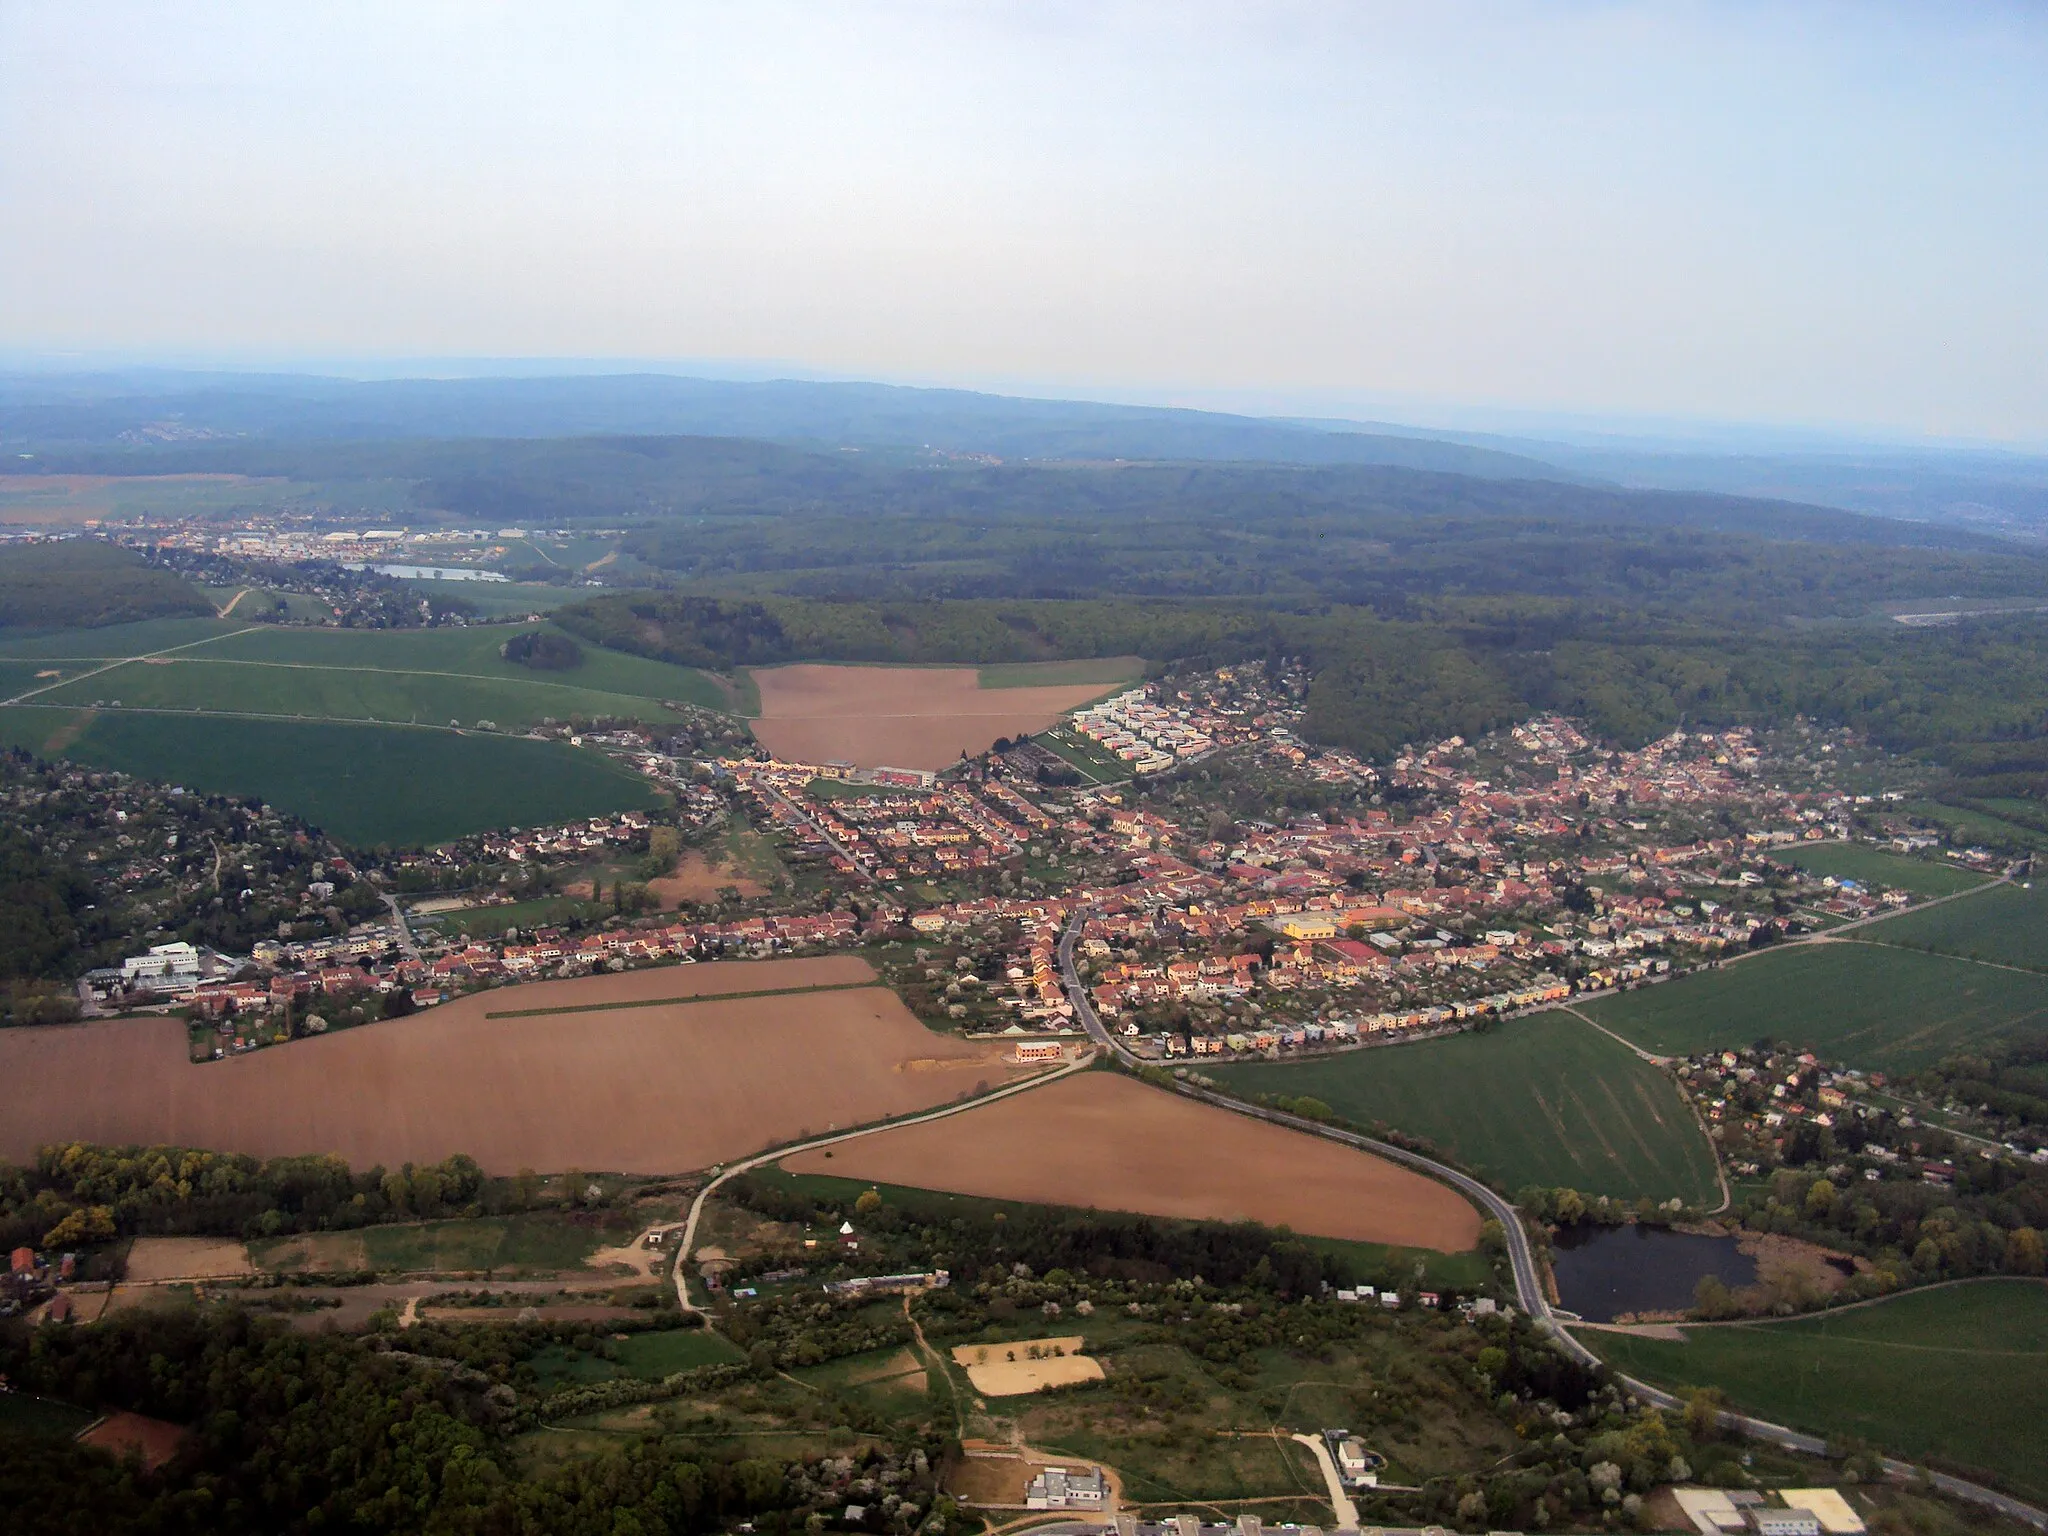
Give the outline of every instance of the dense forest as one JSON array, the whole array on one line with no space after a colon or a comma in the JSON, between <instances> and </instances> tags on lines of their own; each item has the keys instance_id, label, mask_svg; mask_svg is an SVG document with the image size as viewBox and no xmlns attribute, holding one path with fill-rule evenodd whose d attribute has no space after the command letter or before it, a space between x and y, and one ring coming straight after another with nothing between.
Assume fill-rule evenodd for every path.
<instances>
[{"instance_id":1,"label":"dense forest","mask_svg":"<svg viewBox=\"0 0 2048 1536\"><path fill-rule=\"evenodd\" d=\"M0 628L59 628L99 626L167 616L211 615L214 606L186 580L170 571L153 568L134 552L90 539L72 539L57 542L0 544Z\"/></svg>"},{"instance_id":2,"label":"dense forest","mask_svg":"<svg viewBox=\"0 0 2048 1536\"><path fill-rule=\"evenodd\" d=\"M1477 731L1538 710L1556 709L1585 719L1609 739L1636 744L1686 721L1703 728L1811 717L1854 726L1894 751L1933 750L1994 793L2039 796L2048 781L2048 763L2038 742L2048 718L2048 677L2040 621L2025 617L1941 630L1835 624L1759 632L1544 601L1434 602L1422 619L1382 619L1372 609L1335 606L1304 611L1244 604L1153 601L838 602L639 593L594 599L557 611L558 622L595 643L686 664L720 669L797 660L993 662L1129 654L1201 664L1277 654L1306 657L1317 675L1308 700L1311 739L1379 757L1406 743Z\"/></svg>"}]
</instances>

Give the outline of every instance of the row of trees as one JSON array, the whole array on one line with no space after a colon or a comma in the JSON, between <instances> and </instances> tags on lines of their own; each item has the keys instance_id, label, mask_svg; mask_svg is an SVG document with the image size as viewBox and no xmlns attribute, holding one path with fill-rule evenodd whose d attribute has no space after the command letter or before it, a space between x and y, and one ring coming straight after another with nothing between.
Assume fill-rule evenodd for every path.
<instances>
[{"instance_id":1,"label":"row of trees","mask_svg":"<svg viewBox=\"0 0 2048 1536\"><path fill-rule=\"evenodd\" d=\"M341 1157L314 1155L271 1158L170 1147L111 1147L72 1143L44 1147L30 1166L0 1165L0 1248L31 1246L55 1249L142 1234L273 1235L284 1232L354 1228L386 1221L474 1213L487 1184L476 1161L460 1153L433 1164L354 1171Z\"/></svg>"}]
</instances>

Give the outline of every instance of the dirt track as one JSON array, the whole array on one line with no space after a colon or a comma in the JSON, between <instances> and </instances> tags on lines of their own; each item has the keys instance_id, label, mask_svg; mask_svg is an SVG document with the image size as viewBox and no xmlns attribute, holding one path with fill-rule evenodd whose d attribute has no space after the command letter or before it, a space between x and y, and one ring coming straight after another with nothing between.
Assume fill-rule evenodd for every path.
<instances>
[{"instance_id":1,"label":"dirt track","mask_svg":"<svg viewBox=\"0 0 2048 1536\"><path fill-rule=\"evenodd\" d=\"M937 770L954 763L964 751L977 754L998 738L1043 731L1063 713L1105 694L1101 683L981 690L976 669L794 665L753 671L763 714L750 724L757 738L782 760L816 764L843 759L864 767L890 766Z\"/></svg>"},{"instance_id":2,"label":"dirt track","mask_svg":"<svg viewBox=\"0 0 2048 1536\"><path fill-rule=\"evenodd\" d=\"M155 1018L0 1031L0 1157L24 1161L46 1142L165 1143L268 1155L335 1152L358 1167L429 1161L465 1151L494 1173L572 1169L657 1173L699 1168L805 1135L934 1106L1010 1076L994 1048L931 1033L881 986L774 997L734 998L507 1019L486 1014L872 980L872 972L854 956L823 959L678 967L486 991L422 1015L300 1041L209 1065L190 1065L181 1022Z\"/></svg>"},{"instance_id":3,"label":"dirt track","mask_svg":"<svg viewBox=\"0 0 2048 1536\"><path fill-rule=\"evenodd\" d=\"M1463 1252L1478 1242L1478 1211L1449 1188L1379 1158L1183 1099L1108 1073L1088 1073L940 1121L881 1132L835 1147L830 1162L819 1152L799 1153L783 1163L788 1169L1001 1199L1105 1208L1189 1219L1254 1220L1307 1234Z\"/></svg>"}]
</instances>

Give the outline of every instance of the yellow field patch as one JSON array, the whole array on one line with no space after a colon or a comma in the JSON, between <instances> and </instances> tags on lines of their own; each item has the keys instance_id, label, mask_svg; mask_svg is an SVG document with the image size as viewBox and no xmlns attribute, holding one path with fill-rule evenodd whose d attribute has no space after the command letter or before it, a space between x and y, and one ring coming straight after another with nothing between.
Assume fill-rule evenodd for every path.
<instances>
[{"instance_id":1,"label":"yellow field patch","mask_svg":"<svg viewBox=\"0 0 2048 1536\"><path fill-rule=\"evenodd\" d=\"M985 1396L1022 1395L1044 1388L1103 1380L1104 1373L1098 1361L1081 1353L1086 1344L1080 1335L998 1343L956 1346L951 1352L955 1362L964 1367L974 1388Z\"/></svg>"}]
</instances>

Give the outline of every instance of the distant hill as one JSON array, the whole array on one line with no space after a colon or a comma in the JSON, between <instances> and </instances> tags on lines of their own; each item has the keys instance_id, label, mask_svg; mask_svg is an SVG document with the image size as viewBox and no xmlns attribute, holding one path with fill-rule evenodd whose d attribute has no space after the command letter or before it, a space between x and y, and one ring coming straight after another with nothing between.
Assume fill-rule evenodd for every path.
<instances>
[{"instance_id":1,"label":"distant hill","mask_svg":"<svg viewBox=\"0 0 2048 1536\"><path fill-rule=\"evenodd\" d=\"M213 605L192 585L174 573L150 568L135 553L95 541L82 539L45 543L0 545L0 628L58 628L91 627L163 617L213 614Z\"/></svg>"},{"instance_id":2,"label":"distant hill","mask_svg":"<svg viewBox=\"0 0 2048 1536\"><path fill-rule=\"evenodd\" d=\"M735 382L650 374L579 377L359 381L303 376L136 372L104 375L10 375L0 379L0 444L20 448L257 439L531 438L600 435L736 437L813 444L919 450L1017 460L1267 461L1309 465L1381 465L1503 479L1579 480L1585 477L1535 458L1464 443L1200 411L1009 397L958 390L800 381Z\"/></svg>"}]
</instances>

